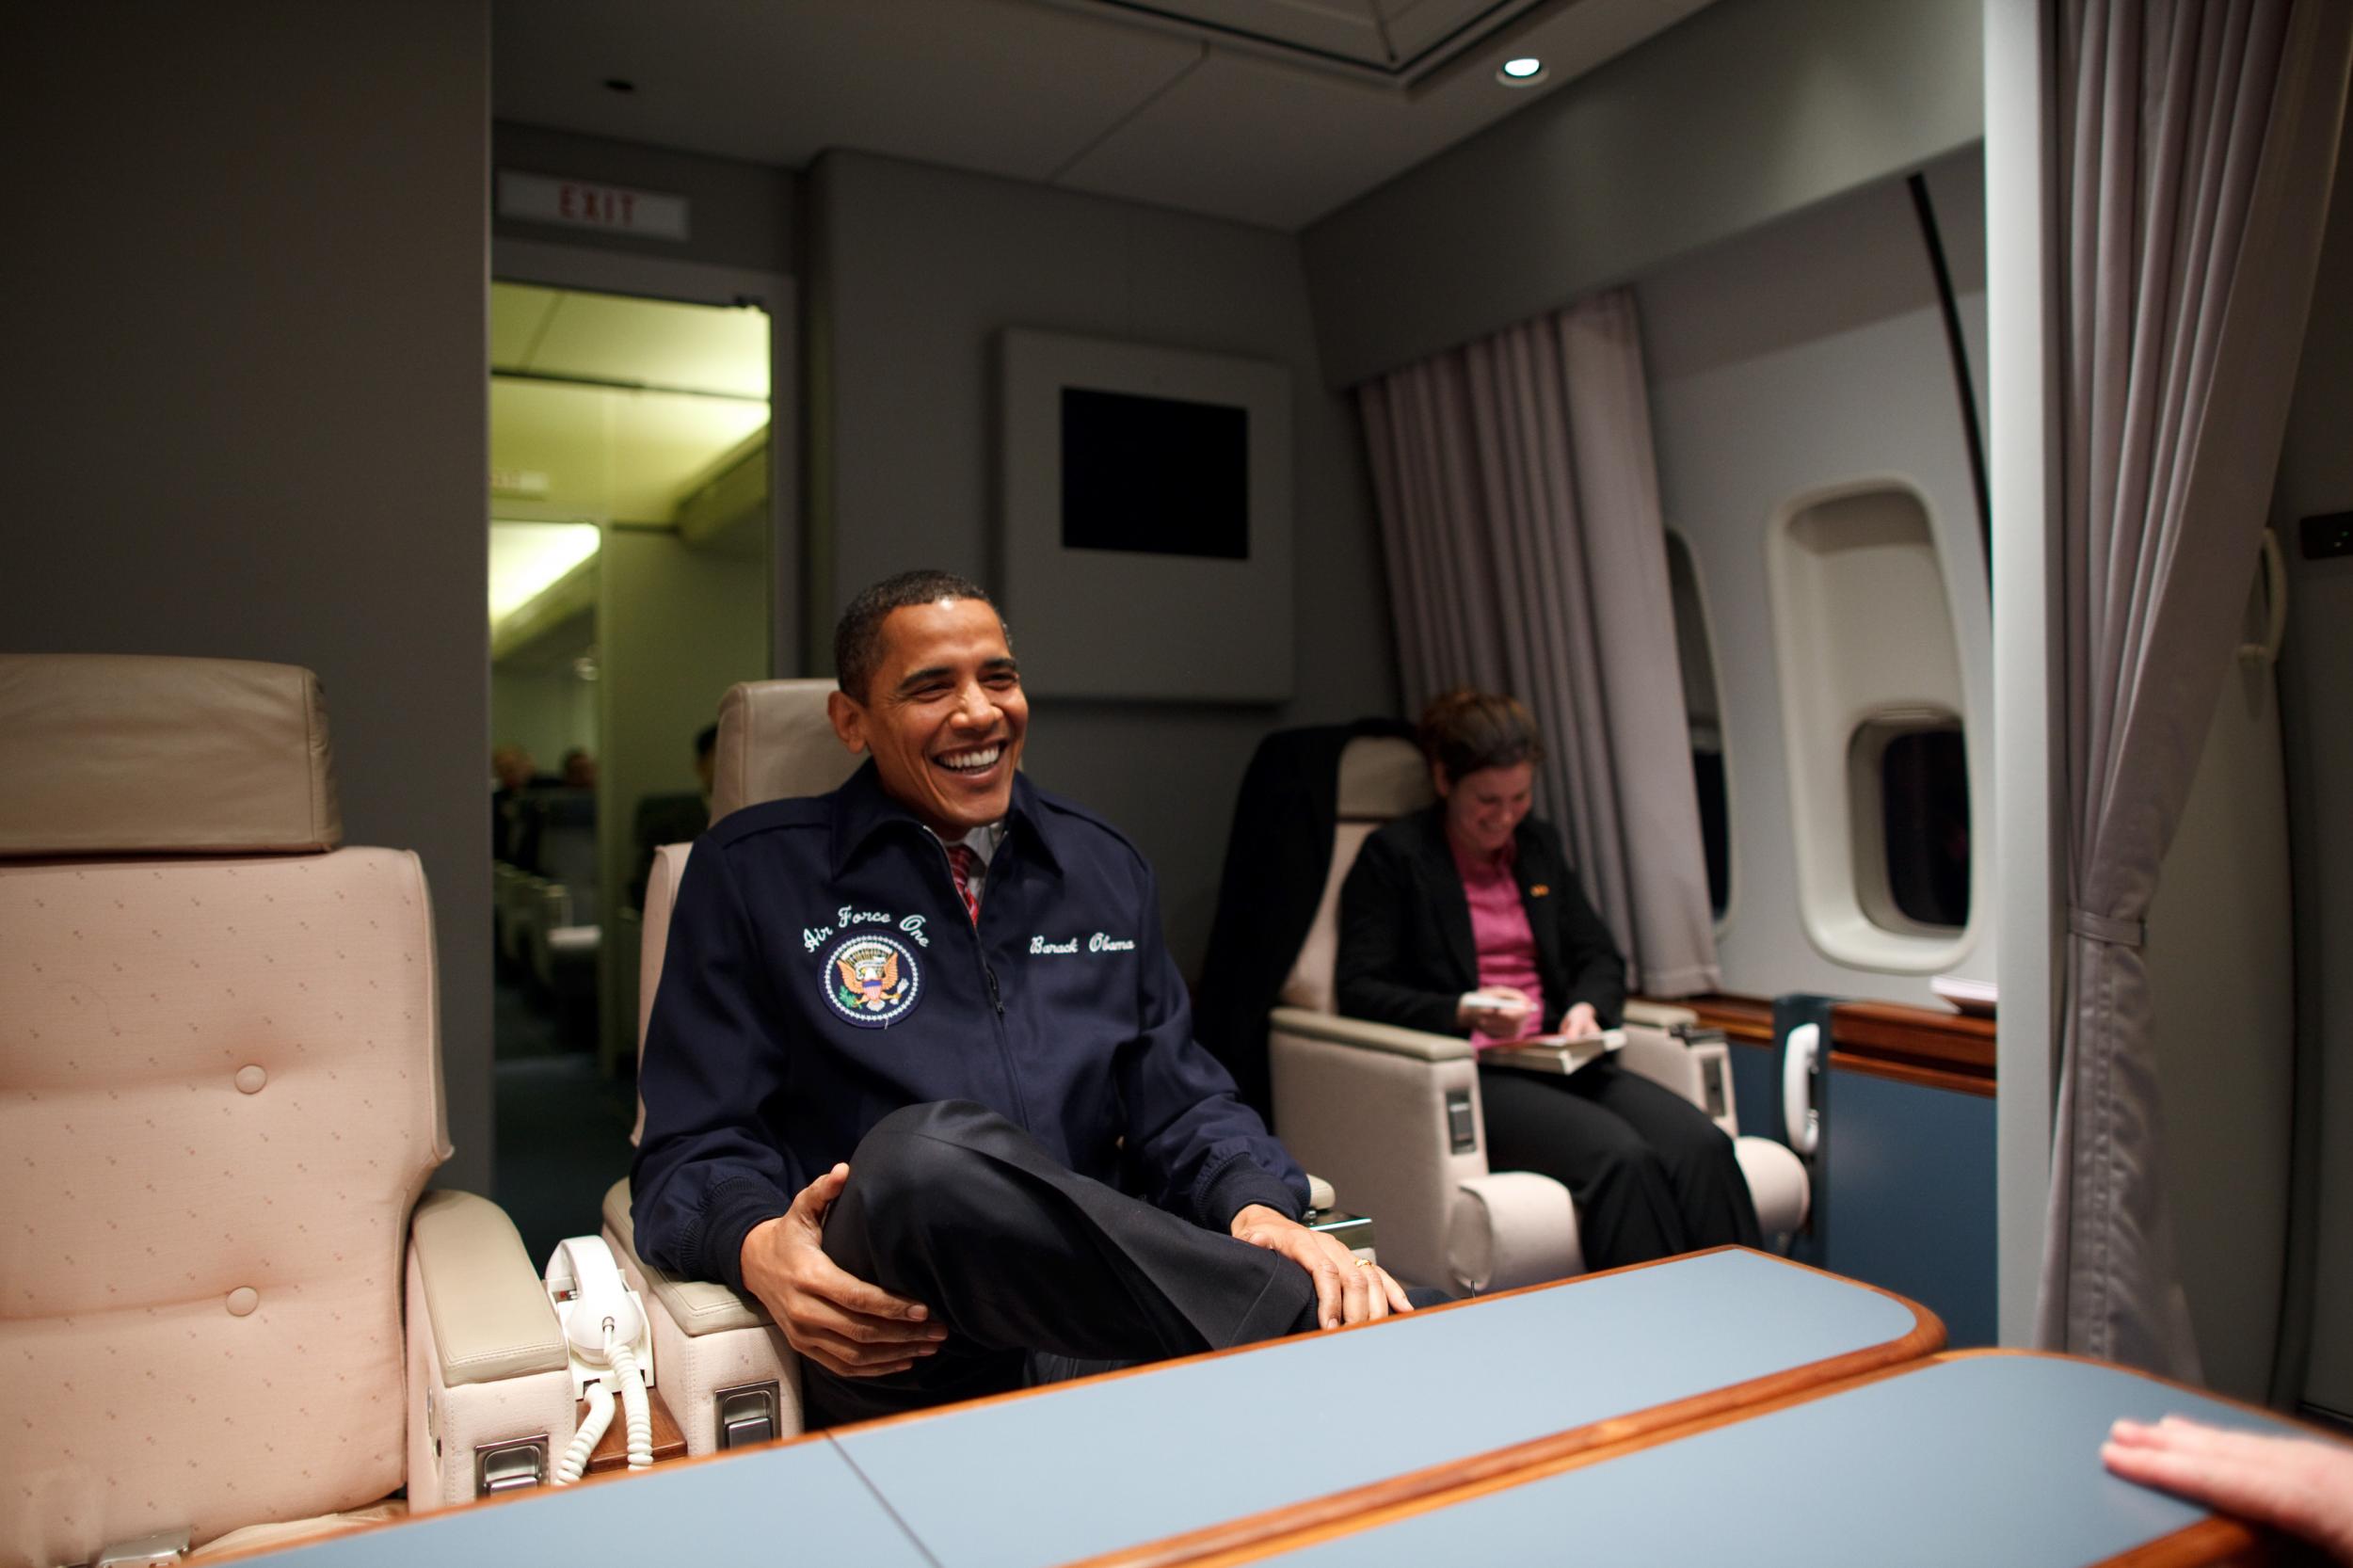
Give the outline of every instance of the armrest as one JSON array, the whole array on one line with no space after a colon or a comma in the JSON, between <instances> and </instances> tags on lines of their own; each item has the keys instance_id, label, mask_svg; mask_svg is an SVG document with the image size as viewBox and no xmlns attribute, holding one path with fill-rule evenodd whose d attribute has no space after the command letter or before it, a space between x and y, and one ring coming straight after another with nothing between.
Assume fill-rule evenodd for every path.
<instances>
[{"instance_id":1,"label":"armrest","mask_svg":"<svg viewBox=\"0 0 2353 1568\"><path fill-rule=\"evenodd\" d=\"M1531 1172L1502 1172L1460 1181L1448 1227L1447 1256L1452 1288L1474 1294L1567 1277L1583 1272L1584 1263L1571 1192L1555 1179Z\"/></svg>"},{"instance_id":2,"label":"armrest","mask_svg":"<svg viewBox=\"0 0 2353 1568\"><path fill-rule=\"evenodd\" d=\"M452 1387L568 1368L566 1342L552 1305L511 1221L494 1203L468 1192L427 1192L410 1217L410 1251L420 1274L442 1383Z\"/></svg>"},{"instance_id":3,"label":"armrest","mask_svg":"<svg viewBox=\"0 0 2353 1568\"><path fill-rule=\"evenodd\" d=\"M1781 1233L1794 1233L1803 1227L1810 1211L1810 1178L1803 1161L1785 1144L1764 1137L1743 1136L1734 1139L1735 1153L1752 1193L1762 1231L1769 1237Z\"/></svg>"},{"instance_id":4,"label":"armrest","mask_svg":"<svg viewBox=\"0 0 2353 1568\"><path fill-rule=\"evenodd\" d=\"M1337 1197L1333 1184L1310 1171L1307 1175L1309 1189L1309 1209L1320 1212L1326 1211L1337 1208Z\"/></svg>"},{"instance_id":5,"label":"armrest","mask_svg":"<svg viewBox=\"0 0 2353 1568\"><path fill-rule=\"evenodd\" d=\"M1269 1017L1272 1027L1306 1039L1374 1050L1431 1062L1472 1059L1475 1049L1466 1038L1428 1032L1285 1006L1273 1010Z\"/></svg>"},{"instance_id":6,"label":"armrest","mask_svg":"<svg viewBox=\"0 0 2353 1568\"><path fill-rule=\"evenodd\" d=\"M1685 1042L1661 1028L1628 1021L1624 1030L1627 1040L1616 1056L1621 1067L1657 1083L1696 1106L1703 1104L1697 1068L1690 1060Z\"/></svg>"},{"instance_id":7,"label":"armrest","mask_svg":"<svg viewBox=\"0 0 2353 1568\"><path fill-rule=\"evenodd\" d=\"M745 1439L746 1431L757 1429L759 1436L787 1437L802 1430L798 1359L762 1304L716 1282L680 1280L645 1262L635 1250L630 1183L625 1177L609 1188L601 1207L602 1234L615 1253L624 1277L645 1298L655 1341L655 1359L673 1411L685 1433L690 1454L701 1456ZM744 1423L745 1401L752 1407L750 1428ZM774 1403L759 1409L771 1393Z\"/></svg>"},{"instance_id":8,"label":"armrest","mask_svg":"<svg viewBox=\"0 0 2353 1568\"><path fill-rule=\"evenodd\" d=\"M1637 997L1628 999L1623 1009L1623 1022L1665 1030L1697 1025L1700 1016L1695 1010L1681 1005Z\"/></svg>"},{"instance_id":9,"label":"armrest","mask_svg":"<svg viewBox=\"0 0 2353 1568\"><path fill-rule=\"evenodd\" d=\"M1371 1216L1379 1228L1382 1261L1392 1272L1411 1281L1438 1285L1447 1279L1446 1242L1449 1211L1458 1180L1487 1174L1478 1131L1477 1071L1468 1042L1287 1008L1272 1015L1269 1046L1275 1130L1303 1164L1329 1178L1355 1211Z\"/></svg>"},{"instance_id":10,"label":"armrest","mask_svg":"<svg viewBox=\"0 0 2353 1568\"><path fill-rule=\"evenodd\" d=\"M645 1261L635 1249L629 1183L625 1177L607 1191L600 1213L605 1229L625 1252L624 1266L637 1271L646 1288L686 1336L693 1337L737 1329L772 1327L772 1316L756 1298L740 1294L719 1282L679 1279Z\"/></svg>"}]
</instances>

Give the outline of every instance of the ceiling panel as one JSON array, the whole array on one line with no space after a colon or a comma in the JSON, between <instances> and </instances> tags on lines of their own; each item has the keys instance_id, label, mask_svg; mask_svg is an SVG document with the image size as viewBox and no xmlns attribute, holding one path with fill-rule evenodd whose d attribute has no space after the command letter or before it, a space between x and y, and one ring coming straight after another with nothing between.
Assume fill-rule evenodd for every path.
<instances>
[{"instance_id":1,"label":"ceiling panel","mask_svg":"<svg viewBox=\"0 0 2353 1568\"><path fill-rule=\"evenodd\" d=\"M724 308L574 293L566 295L552 307L529 361L492 360L498 366L763 399L769 395L769 324L765 313L751 308Z\"/></svg>"},{"instance_id":2,"label":"ceiling panel","mask_svg":"<svg viewBox=\"0 0 2353 1568\"><path fill-rule=\"evenodd\" d=\"M490 286L490 361L495 367L522 365L558 297L557 290L495 281Z\"/></svg>"},{"instance_id":3,"label":"ceiling panel","mask_svg":"<svg viewBox=\"0 0 2353 1568\"><path fill-rule=\"evenodd\" d=\"M629 0L496 0L493 8L494 112L501 118L798 168L828 147L842 147L1041 181L1198 58L1201 45L1163 30L1026 0L799 0L787 4L744 4L738 0L671 0L658 7ZM617 95L600 85L614 76L634 82L635 91Z\"/></svg>"},{"instance_id":4,"label":"ceiling panel","mask_svg":"<svg viewBox=\"0 0 2353 1568\"><path fill-rule=\"evenodd\" d=\"M1577 0L1577 4L1504 31L1411 96L1327 73L1305 72L1262 56L1219 50L1072 165L1057 184L1286 229L1301 228L1454 143L1466 138L1697 9L1710 0ZM1506 88L1494 80L1497 65L1521 52L1546 59L1547 81L1536 88Z\"/></svg>"},{"instance_id":5,"label":"ceiling panel","mask_svg":"<svg viewBox=\"0 0 2353 1568\"><path fill-rule=\"evenodd\" d=\"M490 384L491 467L497 471L545 475L547 487L535 508L639 522L667 523L684 488L703 476L712 464L768 422L765 404L495 377Z\"/></svg>"},{"instance_id":6,"label":"ceiling panel","mask_svg":"<svg viewBox=\"0 0 2353 1568\"><path fill-rule=\"evenodd\" d=\"M1379 20L1368 0L1085 0L1109 11L1161 17L1383 69L1388 64L1388 55Z\"/></svg>"},{"instance_id":7,"label":"ceiling panel","mask_svg":"<svg viewBox=\"0 0 2353 1568\"><path fill-rule=\"evenodd\" d=\"M502 119L795 168L836 147L1049 184L1294 231L1490 125L1705 5L1709 0L675 0L658 8L629 0L493 0L494 108ZM1319 48L1382 58L1382 29L1401 57L1416 57L1465 24L1495 30L1406 87L1209 31L1209 24L1289 32ZM1545 86L1513 90L1495 82L1495 66L1514 53L1539 54L1549 69ZM607 76L636 83L627 96L601 88Z\"/></svg>"}]
</instances>

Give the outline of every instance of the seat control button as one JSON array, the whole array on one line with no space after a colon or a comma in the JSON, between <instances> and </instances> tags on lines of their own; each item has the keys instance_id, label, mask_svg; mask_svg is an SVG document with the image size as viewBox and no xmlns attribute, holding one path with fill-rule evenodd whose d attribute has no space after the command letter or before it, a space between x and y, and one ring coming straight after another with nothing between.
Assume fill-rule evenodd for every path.
<instances>
[{"instance_id":1,"label":"seat control button","mask_svg":"<svg viewBox=\"0 0 2353 1568\"><path fill-rule=\"evenodd\" d=\"M247 1064L237 1071L234 1080L239 1091L248 1095L257 1094L265 1084L267 1080L266 1070L257 1064Z\"/></svg>"},{"instance_id":2,"label":"seat control button","mask_svg":"<svg viewBox=\"0 0 2353 1568\"><path fill-rule=\"evenodd\" d=\"M226 1298L227 1308L231 1315L241 1318L250 1314L258 1307L259 1296L255 1289L248 1287L241 1287L231 1291Z\"/></svg>"}]
</instances>

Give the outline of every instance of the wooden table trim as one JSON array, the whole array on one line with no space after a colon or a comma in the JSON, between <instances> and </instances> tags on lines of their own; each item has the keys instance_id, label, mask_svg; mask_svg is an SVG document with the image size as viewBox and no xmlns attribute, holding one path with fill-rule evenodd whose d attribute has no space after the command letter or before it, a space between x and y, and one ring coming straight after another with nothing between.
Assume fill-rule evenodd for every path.
<instances>
[{"instance_id":1,"label":"wooden table trim","mask_svg":"<svg viewBox=\"0 0 2353 1568\"><path fill-rule=\"evenodd\" d=\"M1515 1471L1465 1475L1457 1484L1392 1496L1368 1498L1366 1512L1353 1518L1319 1517L1302 1520L1292 1529L1209 1546L1193 1555L1143 1558L1113 1556L1088 1560L1068 1568L1096 1568L1097 1564L1149 1562L1157 1568L1236 1568L1279 1553L1303 1549L1571 1471L1918 1371L1926 1366L1989 1356L2017 1356L2112 1366L2087 1356L1990 1347L1943 1352L1864 1370L1833 1383L1780 1392L1748 1406L1694 1415L1675 1425L1629 1435L1579 1451L1558 1454ZM2233 1519L2211 1513L2205 1518L2124 1553L2080 1568L2233 1568L2277 1561L2274 1535ZM2153 1381L2327 1438L2334 1435L2290 1417L2167 1378L2128 1368Z\"/></svg>"},{"instance_id":2,"label":"wooden table trim","mask_svg":"<svg viewBox=\"0 0 2353 1568\"><path fill-rule=\"evenodd\" d=\"M1882 1368L1908 1367L1932 1354L1945 1344L1945 1327L1931 1310L1895 1292L1769 1254L1758 1254L1782 1266L1803 1270L1892 1300L1913 1314L1913 1327L1893 1340L1659 1405L1180 1534L1080 1560L1067 1568L1156 1568L1249 1560L1275 1549L1353 1531L1356 1518L1401 1516L1577 1464L1587 1453L1641 1447L1663 1432L1694 1430L1742 1416L1761 1402L1791 1402L1817 1385L1849 1384ZM1532 1291L1561 1288L1679 1261L1671 1257L1500 1292L1426 1310L1446 1311ZM1750 1250L1727 1245L1682 1256L1686 1258ZM1238 1353L1257 1347L1239 1347L1214 1355Z\"/></svg>"}]
</instances>

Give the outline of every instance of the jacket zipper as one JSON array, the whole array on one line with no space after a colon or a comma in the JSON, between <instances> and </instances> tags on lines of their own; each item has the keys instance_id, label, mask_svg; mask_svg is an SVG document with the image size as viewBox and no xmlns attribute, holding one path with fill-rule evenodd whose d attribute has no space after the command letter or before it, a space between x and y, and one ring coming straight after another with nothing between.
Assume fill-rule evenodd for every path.
<instances>
[{"instance_id":1,"label":"jacket zipper","mask_svg":"<svg viewBox=\"0 0 2353 1568\"><path fill-rule=\"evenodd\" d=\"M1026 1131L1031 1129L1025 1096L1011 1048L999 979L987 957L975 920L968 918L967 926L991 1006L993 1032L1016 1111L1018 1123ZM942 870L948 875L949 888L958 908L963 905L962 896L955 893L953 871L943 843L939 845Z\"/></svg>"}]
</instances>

